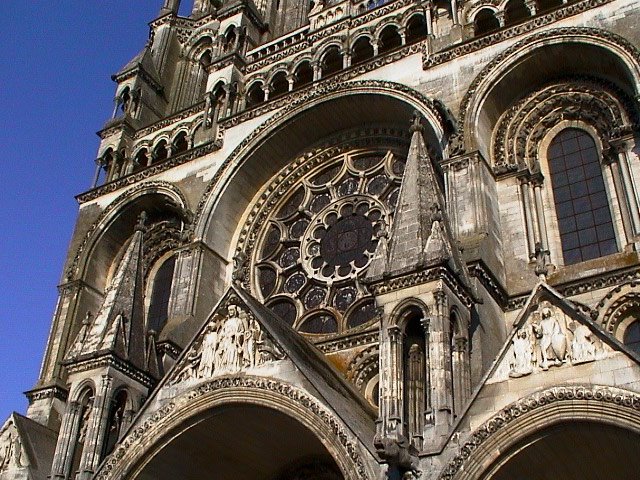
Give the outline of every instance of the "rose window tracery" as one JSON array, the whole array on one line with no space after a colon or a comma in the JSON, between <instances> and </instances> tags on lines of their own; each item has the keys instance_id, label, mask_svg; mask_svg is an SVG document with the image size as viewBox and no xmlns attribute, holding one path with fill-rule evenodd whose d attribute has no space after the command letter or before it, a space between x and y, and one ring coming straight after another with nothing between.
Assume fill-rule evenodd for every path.
<instances>
[{"instance_id":1,"label":"rose window tracery","mask_svg":"<svg viewBox=\"0 0 640 480\"><path fill-rule=\"evenodd\" d=\"M384 137L369 141L379 145L334 147L305 157L288 176L278 175L280 188L273 184L262 197L262 203L248 231L247 238L255 238L254 248L246 248L245 252L252 258L251 287L270 309L301 332L313 334L328 334L337 333L366 324L374 319L376 314L373 298L359 280L374 257L379 238L388 231L396 204L406 156L405 140L401 137L384 143Z\"/></svg>"}]
</instances>

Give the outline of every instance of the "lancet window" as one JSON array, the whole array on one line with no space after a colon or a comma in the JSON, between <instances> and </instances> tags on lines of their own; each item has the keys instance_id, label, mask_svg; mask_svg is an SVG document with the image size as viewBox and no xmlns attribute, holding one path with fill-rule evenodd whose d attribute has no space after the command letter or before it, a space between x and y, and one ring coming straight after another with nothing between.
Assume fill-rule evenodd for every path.
<instances>
[{"instance_id":1,"label":"lancet window","mask_svg":"<svg viewBox=\"0 0 640 480\"><path fill-rule=\"evenodd\" d=\"M429 388L428 375L428 368L426 336L421 320L420 311L411 313L404 329L403 346L403 397L404 401L403 410L403 418L405 434L412 444L418 448L422 446L425 419L427 412L427 401Z\"/></svg>"},{"instance_id":2,"label":"lancet window","mask_svg":"<svg viewBox=\"0 0 640 480\"><path fill-rule=\"evenodd\" d=\"M147 321L148 329L159 333L162 329L168 318L168 308L170 299L172 283L176 259L174 255L163 262L153 278L153 284L149 306Z\"/></svg>"},{"instance_id":3,"label":"lancet window","mask_svg":"<svg viewBox=\"0 0 640 480\"><path fill-rule=\"evenodd\" d=\"M614 253L617 249L612 217L600 163L600 157L594 140L586 131L575 128L568 128L561 131L552 141L548 150L548 161L564 261L565 265L572 264Z\"/></svg>"}]
</instances>

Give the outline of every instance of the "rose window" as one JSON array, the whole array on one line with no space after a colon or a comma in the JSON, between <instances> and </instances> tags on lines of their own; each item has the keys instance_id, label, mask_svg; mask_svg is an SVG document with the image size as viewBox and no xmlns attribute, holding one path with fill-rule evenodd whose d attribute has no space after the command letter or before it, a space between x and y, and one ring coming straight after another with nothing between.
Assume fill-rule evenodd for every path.
<instances>
[{"instance_id":1,"label":"rose window","mask_svg":"<svg viewBox=\"0 0 640 480\"><path fill-rule=\"evenodd\" d=\"M260 208L254 210L246 236L248 240L255 239L254 247L249 241L244 251L252 258L252 290L281 318L302 332L313 334L328 334L337 333L369 323L376 317L373 298L359 280L373 259L380 236L388 230L398 197L405 156L402 147L375 147L363 148L351 147L342 149L334 148L299 160L295 168L287 167L287 174L281 174L261 197Z\"/></svg>"}]
</instances>

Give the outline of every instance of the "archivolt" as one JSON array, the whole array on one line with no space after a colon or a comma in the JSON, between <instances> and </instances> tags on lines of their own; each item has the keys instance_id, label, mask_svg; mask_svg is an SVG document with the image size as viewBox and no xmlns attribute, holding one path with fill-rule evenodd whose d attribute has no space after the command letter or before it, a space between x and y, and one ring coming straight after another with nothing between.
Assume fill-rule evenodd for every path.
<instances>
[{"instance_id":1,"label":"archivolt","mask_svg":"<svg viewBox=\"0 0 640 480\"><path fill-rule=\"evenodd\" d=\"M72 262L67 268L65 272L65 278L69 281L82 274L90 253L100 236L108 227L114 219L118 217L125 208L137 199L145 195L154 194L164 195L178 207L185 212L189 212L186 199L180 190L170 183L161 181L147 182L139 184L135 187L125 191L114 200L100 215L94 223L89 227L81 244L77 249Z\"/></svg>"},{"instance_id":2,"label":"archivolt","mask_svg":"<svg viewBox=\"0 0 640 480\"><path fill-rule=\"evenodd\" d=\"M586 386L572 385L550 388L521 399L504 408L470 435L468 440L464 443L439 476L440 480L459 480L476 478L510 446L540 430L567 421L573 421L578 417L582 420L609 424L640 433L640 394L612 387L590 385Z\"/></svg>"},{"instance_id":3,"label":"archivolt","mask_svg":"<svg viewBox=\"0 0 640 480\"><path fill-rule=\"evenodd\" d=\"M537 50L548 46L562 44L580 44L600 47L622 62L630 78L634 95L640 93L640 53L637 48L625 39L611 32L595 28L575 27L568 27L544 31L525 38L516 43L498 55L488 64L482 70L472 82L460 105L458 141L463 141L467 151L475 148L474 130L473 126L484 102L495 84L508 75L520 62L529 57Z\"/></svg>"},{"instance_id":4,"label":"archivolt","mask_svg":"<svg viewBox=\"0 0 640 480\"><path fill-rule=\"evenodd\" d=\"M551 127L563 120L573 120L582 121L592 126L600 133L603 144L607 149L609 140L620 132L631 129L633 125L629 118L634 114L627 114L617 94L600 82L569 80L553 84L529 95L505 112L500 119L494 132L492 154L495 168L500 169L520 168L527 167L533 171L539 171L538 158L538 150L541 140Z\"/></svg>"},{"instance_id":5,"label":"archivolt","mask_svg":"<svg viewBox=\"0 0 640 480\"><path fill-rule=\"evenodd\" d=\"M319 104L350 95L365 94L376 94L383 95L403 101L419 111L424 116L439 142L443 144L446 128L446 119L437 104L417 91L399 83L372 80L341 83L332 83L319 84L293 97L291 102L258 127L237 146L222 164L207 187L196 209L195 234L196 238L204 238L208 229L211 212L219 198L235 172L240 167L243 160L262 142L281 126L292 120L296 116Z\"/></svg>"},{"instance_id":6,"label":"archivolt","mask_svg":"<svg viewBox=\"0 0 640 480\"><path fill-rule=\"evenodd\" d=\"M188 427L191 420L210 409L225 405L241 403L266 407L280 411L299 421L323 443L342 471L345 480L367 480L371 478L358 451L358 447L352 441L342 425L331 412L303 391L291 385L271 379L245 376L243 377L226 377L215 379L203 384L168 403L144 421L136 422L116 449L101 466L95 477L96 480L123 478L135 478L136 472L144 466L143 462L164 447L166 442L173 437L177 429Z\"/></svg>"}]
</instances>

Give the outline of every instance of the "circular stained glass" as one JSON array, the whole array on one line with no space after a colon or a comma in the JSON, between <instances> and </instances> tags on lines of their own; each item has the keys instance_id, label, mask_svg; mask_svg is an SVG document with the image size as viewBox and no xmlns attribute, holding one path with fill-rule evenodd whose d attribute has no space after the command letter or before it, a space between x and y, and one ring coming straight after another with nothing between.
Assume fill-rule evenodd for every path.
<instances>
[{"instance_id":1,"label":"circular stained glass","mask_svg":"<svg viewBox=\"0 0 640 480\"><path fill-rule=\"evenodd\" d=\"M385 139L379 136L365 147L343 147L329 158L320 149L315 156L307 156L296 168L280 174L266 190L261 207L256 210L255 220L248 225L246 238L256 240L244 247L254 266L251 270L253 289L271 310L303 333L329 335L367 324L375 318L375 304L370 294L358 279L366 270L374 257L381 231L388 229L392 221L406 155L396 138L388 143L392 148L375 146ZM281 188L286 179L291 188Z\"/></svg>"}]
</instances>

